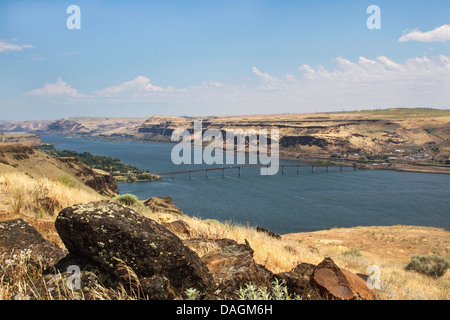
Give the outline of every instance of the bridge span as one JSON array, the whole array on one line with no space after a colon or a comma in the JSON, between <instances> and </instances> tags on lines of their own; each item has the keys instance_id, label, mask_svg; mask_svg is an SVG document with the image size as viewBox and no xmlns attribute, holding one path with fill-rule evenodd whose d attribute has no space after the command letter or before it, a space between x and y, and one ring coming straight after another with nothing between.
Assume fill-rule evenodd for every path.
<instances>
[{"instance_id":1,"label":"bridge span","mask_svg":"<svg viewBox=\"0 0 450 320\"><path fill-rule=\"evenodd\" d=\"M241 168L258 167L263 168L265 167L269 169L270 165L258 164L242 164L244 165L227 166L206 168L196 169L177 171L172 171L157 173L156 174L160 176L168 175L172 175L172 179L175 180L175 175L182 174L189 174L189 178L192 178L192 173L199 172L205 172L205 176L207 179L209 171L216 171L221 170L223 178L225 175L225 170L237 169L237 175L241 176ZM337 167L341 171L343 171L343 168L352 168L356 171L356 164L349 165L345 165L341 164L337 165L333 164L332 165L310 164L280 164L282 174L285 174L285 168L292 167L296 168L296 173L299 174L302 168L310 168L311 172L314 172L315 168L320 167L325 167L327 173L330 168Z\"/></svg>"}]
</instances>

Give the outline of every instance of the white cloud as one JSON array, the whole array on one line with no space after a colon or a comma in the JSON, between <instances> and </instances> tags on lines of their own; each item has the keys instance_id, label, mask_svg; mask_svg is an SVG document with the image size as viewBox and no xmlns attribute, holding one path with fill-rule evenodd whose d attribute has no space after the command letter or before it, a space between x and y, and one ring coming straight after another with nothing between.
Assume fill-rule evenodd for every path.
<instances>
[{"instance_id":1,"label":"white cloud","mask_svg":"<svg viewBox=\"0 0 450 320\"><path fill-rule=\"evenodd\" d=\"M262 81L267 82L279 82L280 80L275 77L271 76L270 74L261 72L257 67L253 66L252 69L253 73L257 75Z\"/></svg>"},{"instance_id":2,"label":"white cloud","mask_svg":"<svg viewBox=\"0 0 450 320\"><path fill-rule=\"evenodd\" d=\"M44 88L33 90L27 94L35 96L58 96L80 98L88 97L92 99L80 99L98 107L114 104L129 105L135 108L148 108L148 113L163 113L191 115L235 114L333 111L397 107L421 107L450 108L450 57L441 55L434 57L419 57L400 62L395 61L385 56L373 58L361 57L354 61L341 57L336 57L334 69L304 64L297 70L283 74L278 77L265 73L254 66L251 70L257 77L247 83L227 84L226 86L219 82L207 81L185 88L162 87L154 85L146 76L139 76L130 81L96 91L90 96L83 95L60 79L54 84L45 84Z\"/></svg>"},{"instance_id":3,"label":"white cloud","mask_svg":"<svg viewBox=\"0 0 450 320\"><path fill-rule=\"evenodd\" d=\"M443 42L450 41L450 25L445 25L438 27L433 30L426 32L422 32L418 30L414 30L409 32L404 33L399 39L399 42L415 41L422 42Z\"/></svg>"},{"instance_id":4,"label":"white cloud","mask_svg":"<svg viewBox=\"0 0 450 320\"><path fill-rule=\"evenodd\" d=\"M33 46L32 45L24 44L9 43L4 40L0 39L0 54L1 52L14 51L20 51L26 48L33 48ZM16 41L16 39L12 39L15 41Z\"/></svg>"},{"instance_id":5,"label":"white cloud","mask_svg":"<svg viewBox=\"0 0 450 320\"><path fill-rule=\"evenodd\" d=\"M135 97L149 95L147 94L154 93L169 92L174 91L174 88L170 87L165 88L153 85L150 79L144 76L137 76L136 78L130 81L124 82L118 86L114 86L99 90L95 92L96 95L102 97L110 97L127 95L131 95Z\"/></svg>"},{"instance_id":6,"label":"white cloud","mask_svg":"<svg viewBox=\"0 0 450 320\"><path fill-rule=\"evenodd\" d=\"M43 88L35 89L25 93L30 96L49 97L62 97L81 98L85 98L90 96L81 94L74 88L73 88L65 82L59 77L58 78L55 84L45 83Z\"/></svg>"},{"instance_id":7,"label":"white cloud","mask_svg":"<svg viewBox=\"0 0 450 320\"><path fill-rule=\"evenodd\" d=\"M220 88L224 86L222 83L218 82L210 81L209 84L210 86L214 86L215 87Z\"/></svg>"},{"instance_id":8,"label":"white cloud","mask_svg":"<svg viewBox=\"0 0 450 320\"><path fill-rule=\"evenodd\" d=\"M341 57L336 58L338 69L330 71L320 66L315 69L307 65L303 65L299 69L304 72L304 79L311 80L340 82L350 84L356 82L384 83L395 80L404 80L420 82L425 79L433 79L437 81L445 81L449 80L450 74L450 58L442 55L434 58L425 57L408 59L405 63L401 64L395 62L384 56L377 57L374 61L361 56L357 62L353 62Z\"/></svg>"}]
</instances>

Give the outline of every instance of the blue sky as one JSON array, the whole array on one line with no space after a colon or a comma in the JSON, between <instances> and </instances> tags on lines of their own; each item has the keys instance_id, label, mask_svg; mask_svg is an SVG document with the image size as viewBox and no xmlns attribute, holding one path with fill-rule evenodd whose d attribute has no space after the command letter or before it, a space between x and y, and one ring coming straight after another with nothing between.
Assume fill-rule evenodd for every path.
<instances>
[{"instance_id":1,"label":"blue sky","mask_svg":"<svg viewBox=\"0 0 450 320\"><path fill-rule=\"evenodd\" d=\"M299 1L249 1L245 0L185 1L37 1L0 1L0 120L52 119L85 116L214 115L301 112L318 112L396 107L425 107L448 108L450 101L450 1L386 1ZM67 7L73 4L79 6L81 13L81 30L70 30L66 27ZM370 5L378 5L381 11L381 30L370 30L365 23L370 16L366 11Z\"/></svg>"}]
</instances>

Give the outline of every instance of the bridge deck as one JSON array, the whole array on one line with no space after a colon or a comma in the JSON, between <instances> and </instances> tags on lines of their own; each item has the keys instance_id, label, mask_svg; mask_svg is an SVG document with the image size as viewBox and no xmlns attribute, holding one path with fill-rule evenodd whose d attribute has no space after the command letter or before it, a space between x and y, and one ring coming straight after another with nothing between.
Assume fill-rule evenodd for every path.
<instances>
[{"instance_id":1,"label":"bridge deck","mask_svg":"<svg viewBox=\"0 0 450 320\"><path fill-rule=\"evenodd\" d=\"M195 172L207 172L209 171L222 170L222 174L224 174L224 170L233 169L238 169L238 176L241 172L241 168L253 167L257 167L266 168L270 167L272 165L258 164L243 164L245 165L228 166L216 167L196 169L177 171L173 171L158 173L155 174L160 175L171 175L187 173L191 174ZM282 170L283 175L284 173L284 167L297 167L297 174L300 168L305 167L310 167L313 172L315 167L325 167L328 172L328 167L339 167L342 172L342 167L352 167L355 171L357 166L353 165L325 165L317 164L313 165L291 164L284 164L279 166Z\"/></svg>"}]
</instances>

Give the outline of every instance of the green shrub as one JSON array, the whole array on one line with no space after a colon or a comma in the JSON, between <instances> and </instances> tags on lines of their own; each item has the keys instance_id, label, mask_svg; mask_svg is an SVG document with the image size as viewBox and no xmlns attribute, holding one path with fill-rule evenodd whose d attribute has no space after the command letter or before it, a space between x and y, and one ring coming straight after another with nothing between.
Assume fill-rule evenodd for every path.
<instances>
[{"instance_id":1,"label":"green shrub","mask_svg":"<svg viewBox=\"0 0 450 320\"><path fill-rule=\"evenodd\" d=\"M135 195L131 194L124 194L116 197L113 199L117 202L128 206L132 206L139 202L138 198Z\"/></svg>"},{"instance_id":2,"label":"green shrub","mask_svg":"<svg viewBox=\"0 0 450 320\"><path fill-rule=\"evenodd\" d=\"M431 255L413 255L409 263L405 268L407 270L412 270L417 272L434 278L438 278L444 275L446 271L450 266L450 262L445 258L435 254Z\"/></svg>"},{"instance_id":3,"label":"green shrub","mask_svg":"<svg viewBox=\"0 0 450 320\"><path fill-rule=\"evenodd\" d=\"M67 175L65 174L58 177L58 181L64 185L70 188L76 188L78 184Z\"/></svg>"},{"instance_id":4,"label":"green shrub","mask_svg":"<svg viewBox=\"0 0 450 320\"><path fill-rule=\"evenodd\" d=\"M186 298L188 300L197 300L199 299L200 293L197 289L193 288L189 288L185 290Z\"/></svg>"},{"instance_id":5,"label":"green shrub","mask_svg":"<svg viewBox=\"0 0 450 320\"><path fill-rule=\"evenodd\" d=\"M343 255L346 256L358 256L356 257L362 256L362 255L360 251L356 249L351 248L343 252Z\"/></svg>"},{"instance_id":6,"label":"green shrub","mask_svg":"<svg viewBox=\"0 0 450 320\"><path fill-rule=\"evenodd\" d=\"M245 289L241 287L237 293L240 300L284 300L301 299L301 297L296 295L293 297L289 296L288 290L283 281L280 282L277 278L271 284L270 290L264 287L259 287L250 283L245 285Z\"/></svg>"}]
</instances>

